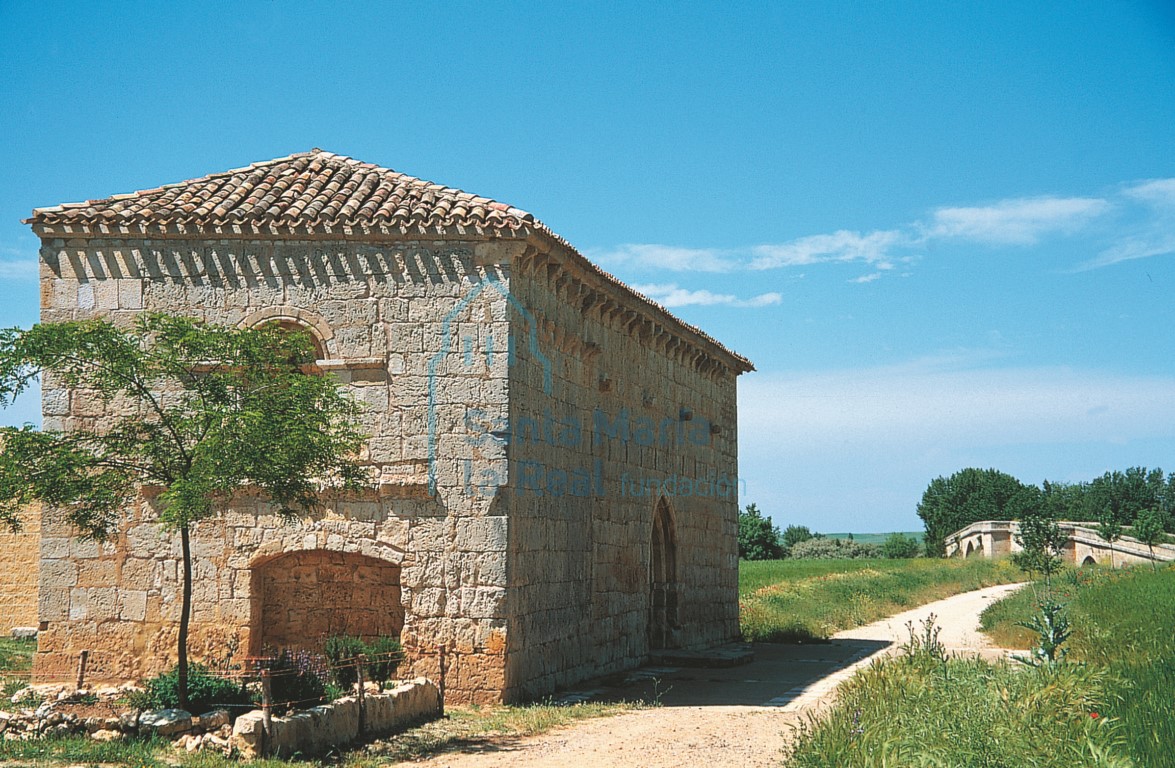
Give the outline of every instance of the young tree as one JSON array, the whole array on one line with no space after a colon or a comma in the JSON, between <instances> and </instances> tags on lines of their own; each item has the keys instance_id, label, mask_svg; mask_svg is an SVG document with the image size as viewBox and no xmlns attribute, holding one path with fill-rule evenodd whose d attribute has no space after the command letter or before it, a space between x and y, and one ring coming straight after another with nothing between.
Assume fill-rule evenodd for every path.
<instances>
[{"instance_id":1,"label":"young tree","mask_svg":"<svg viewBox=\"0 0 1175 768\"><path fill-rule=\"evenodd\" d=\"M1121 538L1123 531L1123 527L1111 509L1107 508L1099 515L1097 528L1097 532L1100 537L1109 543L1110 547L1111 567L1116 567L1114 555L1114 543Z\"/></svg>"},{"instance_id":2,"label":"young tree","mask_svg":"<svg viewBox=\"0 0 1175 768\"><path fill-rule=\"evenodd\" d=\"M1061 556L1068 539L1057 520L1047 513L1038 512L1022 516L1019 522L1019 529L1015 537L1023 550L1013 555L1013 562L1028 574L1039 573L1045 577L1046 600L1051 598L1051 577L1061 569L1063 562Z\"/></svg>"},{"instance_id":3,"label":"young tree","mask_svg":"<svg viewBox=\"0 0 1175 768\"><path fill-rule=\"evenodd\" d=\"M755 504L749 504L739 515L739 527L738 538L740 559L757 560L780 559L783 555L779 540L779 532L769 519L763 517Z\"/></svg>"},{"instance_id":4,"label":"young tree","mask_svg":"<svg viewBox=\"0 0 1175 768\"><path fill-rule=\"evenodd\" d=\"M318 507L321 492L328 483L356 489L366 482L364 469L352 460L364 441L356 422L358 407L333 379L301 372L315 358L309 336L276 328L242 329L219 327L184 318L145 313L127 330L98 319L0 330L0 405L7 405L39 374L71 389L74 397L93 398L105 403L105 415L88 426L82 421L61 432L39 431L30 426L0 429L0 522L16 529L18 511L35 500L62 511L81 536L101 540L116 530L122 516L142 486L159 487L159 524L180 535L183 580L178 645L179 694L182 706L187 706L187 646L192 594L191 525L218 513L241 486L252 485L267 494L284 516Z\"/></svg>"},{"instance_id":5,"label":"young tree","mask_svg":"<svg viewBox=\"0 0 1175 768\"><path fill-rule=\"evenodd\" d=\"M1164 515L1159 509L1151 508L1143 511L1138 515L1131 530L1131 535L1140 542L1147 545L1151 555L1151 562L1152 570L1157 570L1154 558L1154 545L1165 543L1168 539L1166 532L1167 521Z\"/></svg>"}]
</instances>

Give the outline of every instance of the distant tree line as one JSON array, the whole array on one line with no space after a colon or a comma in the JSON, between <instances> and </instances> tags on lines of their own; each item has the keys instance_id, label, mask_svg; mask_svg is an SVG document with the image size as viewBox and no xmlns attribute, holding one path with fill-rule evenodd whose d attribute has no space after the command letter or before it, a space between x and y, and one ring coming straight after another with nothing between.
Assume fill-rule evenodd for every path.
<instances>
[{"instance_id":1,"label":"distant tree line","mask_svg":"<svg viewBox=\"0 0 1175 768\"><path fill-rule=\"evenodd\" d=\"M813 559L907 558L917 557L922 548L916 539L899 533L891 534L881 545L856 542L850 533L846 539L830 538L812 531L807 526L789 525L782 531L760 512L756 504L751 504L739 513L739 557L746 560Z\"/></svg>"},{"instance_id":2,"label":"distant tree line","mask_svg":"<svg viewBox=\"0 0 1175 768\"><path fill-rule=\"evenodd\" d=\"M916 510L925 525L924 546L927 555L938 556L945 552L946 536L968 525L985 520L1022 520L1042 517L1058 521L1086 522L1096 525L1104 538L1113 540L1123 534L1145 533L1149 538L1156 525L1161 533L1175 528L1175 473L1166 476L1160 468L1133 467L1122 471L1111 471L1089 481L1069 484L1045 481L1039 486L1024 483L1009 474L993 469L965 468L946 478L939 477L930 482Z\"/></svg>"}]
</instances>

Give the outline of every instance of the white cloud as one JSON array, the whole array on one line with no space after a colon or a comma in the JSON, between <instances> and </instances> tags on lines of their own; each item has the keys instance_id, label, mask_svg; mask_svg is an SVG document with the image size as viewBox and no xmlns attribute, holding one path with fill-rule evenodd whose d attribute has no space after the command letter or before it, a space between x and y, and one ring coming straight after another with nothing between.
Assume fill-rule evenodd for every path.
<instances>
[{"instance_id":1,"label":"white cloud","mask_svg":"<svg viewBox=\"0 0 1175 768\"><path fill-rule=\"evenodd\" d=\"M680 287L674 283L658 284L634 285L634 289L667 308L698 305L705 306L723 305L738 307L762 307L781 303L782 295L776 292L763 293L747 299L741 299L734 295L714 293L708 290L690 290Z\"/></svg>"},{"instance_id":2,"label":"white cloud","mask_svg":"<svg viewBox=\"0 0 1175 768\"><path fill-rule=\"evenodd\" d=\"M754 257L750 265L752 269L766 269L834 262L853 262L858 261L875 265L879 268L892 268L889 256L890 249L902 242L904 238L898 230L875 231L865 234L842 230L834 233L808 236L781 244L767 244L754 247L752 251Z\"/></svg>"},{"instance_id":3,"label":"white cloud","mask_svg":"<svg viewBox=\"0 0 1175 768\"><path fill-rule=\"evenodd\" d=\"M1134 199L1160 207L1170 208L1175 207L1175 178L1167 178L1163 179L1156 179L1138 183L1126 188L1123 194Z\"/></svg>"},{"instance_id":4,"label":"white cloud","mask_svg":"<svg viewBox=\"0 0 1175 768\"><path fill-rule=\"evenodd\" d=\"M878 451L897 446L1062 444L1080 442L1119 442L1144 438L1175 438L1175 377L1119 376L1061 368L971 368L941 359L900 366L789 375L760 374L740 382L740 441L746 446L772 446L771 450L802 453L816 446L867 445Z\"/></svg>"},{"instance_id":5,"label":"white cloud","mask_svg":"<svg viewBox=\"0 0 1175 768\"><path fill-rule=\"evenodd\" d=\"M21 260L0 260L0 279L13 280L34 280L38 278L39 274L39 262L33 259L23 259Z\"/></svg>"},{"instance_id":6,"label":"white cloud","mask_svg":"<svg viewBox=\"0 0 1175 768\"><path fill-rule=\"evenodd\" d=\"M1086 271L1112 265L1121 262L1175 253L1175 231L1164 233L1157 233L1125 238L1104 250L1095 258L1078 265L1074 271Z\"/></svg>"},{"instance_id":7,"label":"white cloud","mask_svg":"<svg viewBox=\"0 0 1175 768\"><path fill-rule=\"evenodd\" d=\"M1000 244L1033 245L1044 235L1058 233L1070 234L1079 230L1111 209L1110 203L1100 198L1083 198L1037 197L1004 200L991 205L978 207L945 207L934 210L932 222L926 233L927 237L946 238L962 238L980 242Z\"/></svg>"},{"instance_id":8,"label":"white cloud","mask_svg":"<svg viewBox=\"0 0 1175 768\"><path fill-rule=\"evenodd\" d=\"M914 221L892 228L862 232L847 230L805 236L783 242L728 248L693 248L654 244L626 244L610 250L587 251L589 256L598 262L637 269L719 273L740 270L766 270L838 263L866 264L871 271L848 282L865 283L880 279L884 272L917 259L918 251L935 240L963 241L992 246L1035 246L1051 238L1083 234L1089 252L1098 254L1075 267L1076 271L1100 268L1124 261L1173 253L1175 244L1175 178L1159 178L1124 185L1104 196L1045 196L1010 198L979 206L940 207L931 211L927 221ZM668 307L689 304L734 304L740 300L728 295L679 289L665 302Z\"/></svg>"},{"instance_id":9,"label":"white cloud","mask_svg":"<svg viewBox=\"0 0 1175 768\"><path fill-rule=\"evenodd\" d=\"M736 265L730 258L729 254L716 249L705 249L687 248L656 244L625 244L611 250L589 250L587 255L594 260L604 264L612 264L650 269L660 269L678 271L722 272L732 270Z\"/></svg>"}]
</instances>

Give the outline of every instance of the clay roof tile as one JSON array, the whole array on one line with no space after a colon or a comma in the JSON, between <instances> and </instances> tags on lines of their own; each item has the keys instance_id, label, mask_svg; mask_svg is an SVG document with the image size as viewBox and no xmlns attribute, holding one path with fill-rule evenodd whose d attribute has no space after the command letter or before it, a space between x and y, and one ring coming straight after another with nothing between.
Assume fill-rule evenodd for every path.
<instances>
[{"instance_id":1,"label":"clay roof tile","mask_svg":"<svg viewBox=\"0 0 1175 768\"><path fill-rule=\"evenodd\" d=\"M37 226L72 225L84 228L87 224L214 227L230 220L239 226L264 225L271 230L276 221L292 225L311 222L341 226L377 222L417 231L449 226L460 232L470 228L486 236L537 233L559 244L605 281L616 284L663 315L732 356L736 369L753 370L749 361L728 350L705 333L677 319L672 314L587 260L569 243L525 211L500 202L315 148L308 152L291 155L174 184L101 199L35 209L27 222Z\"/></svg>"}]
</instances>

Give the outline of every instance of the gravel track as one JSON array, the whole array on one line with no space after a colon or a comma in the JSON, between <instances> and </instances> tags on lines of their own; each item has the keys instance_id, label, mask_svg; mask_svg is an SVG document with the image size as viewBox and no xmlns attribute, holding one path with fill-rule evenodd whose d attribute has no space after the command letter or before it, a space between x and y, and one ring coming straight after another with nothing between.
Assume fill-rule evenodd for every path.
<instances>
[{"instance_id":1,"label":"gravel track","mask_svg":"<svg viewBox=\"0 0 1175 768\"><path fill-rule=\"evenodd\" d=\"M905 623L913 622L916 629L932 612L942 630L940 640L951 652L1001 656L1007 651L992 648L978 630L978 616L985 606L1023 585L1003 585L947 598L835 636L831 645L806 647L814 654L840 654L840 660L807 658L784 661L810 675L800 687L781 682L796 691L783 706L729 705L676 706L668 694L662 707L585 721L535 737L504 737L492 739L470 751L437 755L424 761L398 764L436 768L503 768L521 766L540 768L607 768L618 767L671 768L710 765L755 768L780 765L781 753L797 727L833 702L836 686L859 668L881 655L895 652L910 637ZM673 686L695 686L693 691L679 690L684 702L703 696L722 702L737 699L740 691L759 691L765 681L746 677L761 677L768 661L757 661L721 677L699 682L697 669L668 680Z\"/></svg>"}]
</instances>

